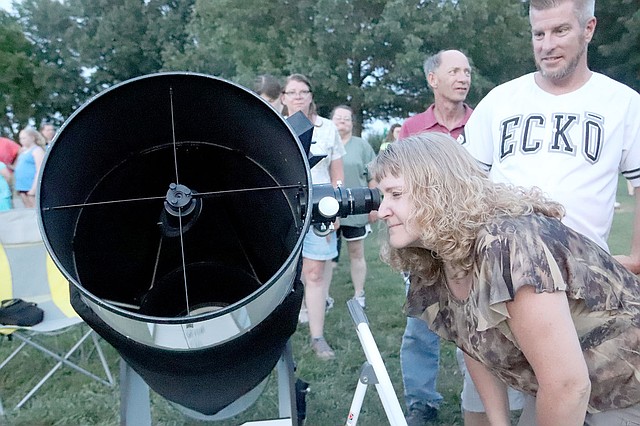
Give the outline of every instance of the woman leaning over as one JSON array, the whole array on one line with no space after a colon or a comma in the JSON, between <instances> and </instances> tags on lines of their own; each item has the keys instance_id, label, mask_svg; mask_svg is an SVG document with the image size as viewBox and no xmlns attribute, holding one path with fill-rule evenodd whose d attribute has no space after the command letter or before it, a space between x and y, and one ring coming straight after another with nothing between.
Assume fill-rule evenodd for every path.
<instances>
[{"instance_id":1,"label":"woman leaning over","mask_svg":"<svg viewBox=\"0 0 640 426\"><path fill-rule=\"evenodd\" d=\"M409 272L418 278L411 285L407 301L407 314L422 317L439 336L453 342L464 351L467 366L478 389L492 425L510 425L506 385L525 392L525 404L519 425L583 425L640 424L640 280L589 239L561 224L562 206L545 198L537 189L528 190L492 183L468 153L447 134L425 133L395 143L380 154L370 168L384 196L378 215L388 225L388 239L383 252L383 258L396 269Z\"/></svg>"}]
</instances>

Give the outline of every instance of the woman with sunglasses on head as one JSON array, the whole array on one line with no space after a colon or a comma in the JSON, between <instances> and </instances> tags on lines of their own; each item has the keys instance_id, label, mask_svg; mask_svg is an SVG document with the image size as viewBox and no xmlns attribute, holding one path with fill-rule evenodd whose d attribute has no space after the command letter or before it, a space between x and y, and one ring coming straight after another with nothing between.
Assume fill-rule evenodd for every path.
<instances>
[{"instance_id":1,"label":"woman with sunglasses on head","mask_svg":"<svg viewBox=\"0 0 640 426\"><path fill-rule=\"evenodd\" d=\"M378 155L369 169L384 197L378 211L388 228L388 237L382 251L384 260L399 271L409 271L413 277L407 299L407 314L424 319L431 329L443 338L453 342L464 351L467 365L492 425L510 425L507 385L524 392L526 402L518 425L584 425L640 424L640 280L594 242L561 223L564 207L544 197L539 188L527 189L491 182L467 151L447 134L423 133L395 143Z\"/></svg>"},{"instance_id":2,"label":"woman with sunglasses on head","mask_svg":"<svg viewBox=\"0 0 640 426\"><path fill-rule=\"evenodd\" d=\"M344 180L342 156L346 155L338 131L333 122L317 114L310 81L302 74L292 74L286 80L282 95L283 111L284 115L292 115L300 111L314 124L312 139L311 154L327 156L311 169L312 184L324 184L331 183L334 187ZM332 273L331 260L337 256L337 240L334 232L320 238L311 229L305 237L302 252L303 259L302 270L302 280L305 286L304 302L308 319L311 337L311 348L321 360L335 359L335 353L324 338L324 324L327 295ZM337 219L334 227L340 226Z\"/></svg>"}]
</instances>

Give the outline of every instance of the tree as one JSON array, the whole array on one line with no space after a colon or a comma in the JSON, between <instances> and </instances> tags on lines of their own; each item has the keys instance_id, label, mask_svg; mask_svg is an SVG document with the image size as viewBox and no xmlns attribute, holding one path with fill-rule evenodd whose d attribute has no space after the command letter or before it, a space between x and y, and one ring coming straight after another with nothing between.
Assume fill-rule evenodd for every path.
<instances>
[{"instance_id":1,"label":"tree","mask_svg":"<svg viewBox=\"0 0 640 426\"><path fill-rule=\"evenodd\" d=\"M473 68L472 88L468 100L473 107L493 86L533 70L527 0L360 0L118 0L24 0L16 5L23 37L11 26L1 29L12 48L7 47L9 58L0 65L23 61L23 67L12 66L2 75L3 94L15 89L7 86L9 80L20 81L20 102L12 101L20 111L7 110L7 94L3 99L5 111L38 120L44 117L65 118L86 99L109 86L127 79L163 70L182 70L213 74L249 87L257 74L268 73L282 77L297 72L307 75L314 85L314 98L323 116L339 103L351 106L359 119L353 128L356 135L366 120L399 118L423 110L433 99L421 67L425 57L443 49L460 49L470 57ZM598 0L597 12L599 23L589 54L591 66L635 88L640 88L640 17L636 0Z\"/></svg>"},{"instance_id":2,"label":"tree","mask_svg":"<svg viewBox=\"0 0 640 426\"><path fill-rule=\"evenodd\" d=\"M63 3L53 0L24 0L16 5L20 23L25 35L31 43L30 50L33 59L39 66L35 79L36 84L42 88L41 95L37 99L33 98L34 105L32 118L38 123L43 120L62 122L85 97L84 81L81 75L82 71L78 53L69 42L69 29L73 27L70 9Z\"/></svg>"},{"instance_id":3,"label":"tree","mask_svg":"<svg viewBox=\"0 0 640 426\"><path fill-rule=\"evenodd\" d=\"M75 12L73 18L74 24L67 39L77 50L81 59L81 65L92 73L88 76L90 93L95 93L121 81L159 71L162 67L162 51L165 40L161 39L173 31L180 38L180 25L184 26L185 22L176 22L171 12L177 8L182 7L179 1L107 0L88 1L84 0L68 0L69 8Z\"/></svg>"},{"instance_id":4,"label":"tree","mask_svg":"<svg viewBox=\"0 0 640 426\"><path fill-rule=\"evenodd\" d=\"M493 58L478 61L478 90L474 94L476 101L489 88L514 74L531 67L528 51L521 48L529 39L523 37L527 27L523 5L506 0L476 0L470 2L423 0L303 0L294 2L285 0L248 0L240 3L227 0L214 1L196 1L194 16L189 28L193 44L171 60L168 65L217 75L246 84L257 74L267 72L282 76L297 72L307 75L315 86L314 99L325 116L333 106L347 103L364 119L404 116L423 109L430 97L421 68L425 56L446 48L460 48L468 52L480 50L481 46L491 50ZM354 133L359 134L361 122L355 124Z\"/></svg>"},{"instance_id":5,"label":"tree","mask_svg":"<svg viewBox=\"0 0 640 426\"><path fill-rule=\"evenodd\" d=\"M233 0L218 0L214 2L206 1L196 1L192 17L187 29L190 43L186 44L182 52L172 51L173 55L165 55L164 69L195 71L219 76L248 84L258 73L270 73L281 75L286 62L285 50L287 45L287 37L283 28L290 27L295 19L292 6L284 5L282 1L266 0L247 0L240 2Z\"/></svg>"},{"instance_id":6,"label":"tree","mask_svg":"<svg viewBox=\"0 0 640 426\"><path fill-rule=\"evenodd\" d=\"M190 18L193 0L176 1L148 0L69 0L62 2L55 0L23 0L16 8L22 28L32 44L32 50L43 72L36 79L45 89L46 96L35 105L35 118L54 117L59 121L64 120L76 108L93 95L116 83L135 77L162 70L164 48L181 50L186 38L185 29Z\"/></svg>"},{"instance_id":7,"label":"tree","mask_svg":"<svg viewBox=\"0 0 640 426\"><path fill-rule=\"evenodd\" d=\"M592 68L628 85L640 92L640 4L635 0L599 0L596 4L597 27L589 52L589 61Z\"/></svg>"},{"instance_id":8,"label":"tree","mask_svg":"<svg viewBox=\"0 0 640 426\"><path fill-rule=\"evenodd\" d=\"M40 96L42 89L37 78L39 71L38 65L32 61L32 54L31 45L22 32L15 19L3 11L0 11L0 112L0 129L4 135L7 135L14 139L20 128L27 125L29 118L33 116L34 110L34 103Z\"/></svg>"},{"instance_id":9,"label":"tree","mask_svg":"<svg viewBox=\"0 0 640 426\"><path fill-rule=\"evenodd\" d=\"M403 13L401 7L410 7L403 2L393 5L392 10L396 15L389 19L388 40L394 33L402 36L400 43L396 42L397 51L391 68L383 83L386 90L383 100L387 102L372 102L374 109L378 105L386 106L387 110L372 111L372 116L405 116L409 113L421 111L434 100L427 86L422 66L425 57L446 49L457 49L463 51L470 59L473 69L471 90L467 101L473 106L494 86L533 69L531 54L529 28L524 4L510 0L487 0L461 1L421 1L418 8L414 5ZM401 24L399 29L394 28L395 22Z\"/></svg>"}]
</instances>

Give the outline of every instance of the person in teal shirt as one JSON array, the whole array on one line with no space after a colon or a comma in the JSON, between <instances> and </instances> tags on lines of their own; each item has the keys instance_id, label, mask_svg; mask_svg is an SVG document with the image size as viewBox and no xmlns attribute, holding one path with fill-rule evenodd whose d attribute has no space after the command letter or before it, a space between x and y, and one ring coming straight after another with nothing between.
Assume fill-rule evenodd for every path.
<instances>
[{"instance_id":1,"label":"person in teal shirt","mask_svg":"<svg viewBox=\"0 0 640 426\"><path fill-rule=\"evenodd\" d=\"M11 176L11 172L7 166L2 162L0 162L0 211L4 211L12 209L12 192L9 183Z\"/></svg>"}]
</instances>

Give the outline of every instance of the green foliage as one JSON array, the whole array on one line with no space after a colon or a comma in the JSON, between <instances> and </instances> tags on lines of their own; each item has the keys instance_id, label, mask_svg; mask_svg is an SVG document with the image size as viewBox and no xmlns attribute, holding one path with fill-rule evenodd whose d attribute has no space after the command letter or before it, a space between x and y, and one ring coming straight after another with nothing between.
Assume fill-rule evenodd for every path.
<instances>
[{"instance_id":1,"label":"green foliage","mask_svg":"<svg viewBox=\"0 0 640 426\"><path fill-rule=\"evenodd\" d=\"M473 82L468 101L473 107L493 86L533 70L526 1L500 0L247 0L240 2L233 0L24 0L16 4L18 22L25 36L16 46L2 64L7 66L9 74L3 75L3 113L2 125L6 127L29 117L37 121L52 117L60 121L92 95L118 82L145 74L166 70L195 71L219 76L249 86L257 74L268 73L281 77L296 72L307 74L314 85L314 98L321 114L326 115L337 104L347 104L353 108L358 118L353 131L359 135L363 124L374 119L386 120L404 117L423 110L432 100L421 68L425 57L443 49L460 49L470 57L473 67ZM640 13L637 0L598 0L596 13L600 22L590 49L590 65L637 89L640 85ZM17 31L15 25L1 29L4 34Z\"/></svg>"},{"instance_id":2,"label":"green foliage","mask_svg":"<svg viewBox=\"0 0 640 426\"><path fill-rule=\"evenodd\" d=\"M8 136L14 139L17 131L26 124L34 112L34 102L40 95L42 87L39 82L37 77L40 70L37 62L32 60L32 47L14 18L10 16L4 11L0 11L0 135Z\"/></svg>"},{"instance_id":3,"label":"green foliage","mask_svg":"<svg viewBox=\"0 0 640 426\"><path fill-rule=\"evenodd\" d=\"M189 30L195 43L169 61L170 68L182 68L215 74L244 84L260 72L283 76L296 72L306 74L315 85L314 98L321 114L326 115L336 104L349 104L363 121L355 123L355 133L359 134L362 123L373 118L389 119L422 110L430 99L422 69L423 58L442 49L457 48L474 53L485 49L493 51L490 59L479 57L475 66L478 78L471 100L476 102L494 85L529 69L529 51L521 47L528 45L528 39L521 36L527 29L522 5L514 5L508 0L479 0L461 4L455 1L412 1L382 0L371 1L323 0L291 3L273 0L259 3L254 0L231 4L231 0L213 2L197 1ZM486 25L490 19L495 25Z\"/></svg>"},{"instance_id":4,"label":"green foliage","mask_svg":"<svg viewBox=\"0 0 640 426\"><path fill-rule=\"evenodd\" d=\"M33 117L37 124L44 119L55 121L59 121L84 99L83 94L84 87L77 55L67 37L71 22L71 12L64 4L53 0L25 0L15 5L19 15L19 21L25 34L31 42L32 60L40 66L35 77L37 85L42 88L40 97L32 97L33 109Z\"/></svg>"},{"instance_id":5,"label":"green foliage","mask_svg":"<svg viewBox=\"0 0 640 426\"><path fill-rule=\"evenodd\" d=\"M95 70L89 77L89 92L93 93L101 90L115 83L161 70L163 65L163 49L180 50L186 39L184 28L186 21L190 16L190 8L193 1L178 1L102 0L98 1L68 0L69 8L74 11L73 25L70 30L68 40L73 40L83 67Z\"/></svg>"},{"instance_id":6,"label":"green foliage","mask_svg":"<svg viewBox=\"0 0 640 426\"><path fill-rule=\"evenodd\" d=\"M596 15L598 19L596 32L589 52L590 56L589 61L593 69L604 73L615 79L628 85L640 92L640 8L637 0L599 0L596 4Z\"/></svg>"},{"instance_id":7,"label":"green foliage","mask_svg":"<svg viewBox=\"0 0 640 426\"><path fill-rule=\"evenodd\" d=\"M179 1L153 0L146 1L134 0L98 0L94 1L72 0L61 2L54 0L24 0L16 5L19 22L31 45L23 50L32 52L32 59L39 67L34 86L42 89L42 96L32 96L30 100L32 105L31 117L38 123L45 118L60 122L69 116L72 111L93 95L118 82L142 75L160 71L164 61L163 52L181 51L186 42L185 26L191 15L192 0Z\"/></svg>"},{"instance_id":8,"label":"green foliage","mask_svg":"<svg viewBox=\"0 0 640 426\"><path fill-rule=\"evenodd\" d=\"M368 137L367 138L368 143L371 145L375 153L378 153L382 144L383 143L386 136L386 131L381 131L383 132L375 132L369 133Z\"/></svg>"}]
</instances>

